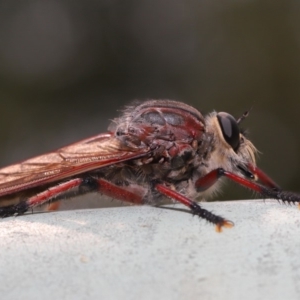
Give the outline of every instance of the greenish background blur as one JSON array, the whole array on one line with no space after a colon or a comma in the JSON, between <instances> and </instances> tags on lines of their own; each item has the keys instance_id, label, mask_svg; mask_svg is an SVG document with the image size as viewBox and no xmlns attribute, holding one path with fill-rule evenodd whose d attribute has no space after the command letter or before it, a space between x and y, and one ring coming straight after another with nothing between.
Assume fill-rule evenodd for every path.
<instances>
[{"instance_id":1,"label":"greenish background blur","mask_svg":"<svg viewBox=\"0 0 300 300\"><path fill-rule=\"evenodd\" d=\"M183 101L194 106L204 113L214 110L226 111L237 117L253 106L250 116L242 125L250 131L249 136L261 152L259 166L274 178L285 189L299 191L300 147L299 133L300 83L300 2L288 0L229 1L169 0L124 1L120 0L73 1L21 1L0 1L0 166L4 166L54 149L106 130L109 120L118 115L117 110L134 99L167 98ZM229 183L218 199L252 198L252 193Z\"/></svg>"}]
</instances>

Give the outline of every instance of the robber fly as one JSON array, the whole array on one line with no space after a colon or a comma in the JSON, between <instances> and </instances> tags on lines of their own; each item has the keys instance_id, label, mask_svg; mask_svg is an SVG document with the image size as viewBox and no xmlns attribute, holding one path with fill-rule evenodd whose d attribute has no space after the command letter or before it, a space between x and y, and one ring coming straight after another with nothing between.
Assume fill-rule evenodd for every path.
<instances>
[{"instance_id":1,"label":"robber fly","mask_svg":"<svg viewBox=\"0 0 300 300\"><path fill-rule=\"evenodd\" d=\"M218 189L221 177L229 179L243 186L259 193L266 198L280 199L289 203L300 203L300 195L282 191L279 186L257 167L255 160L256 150L254 146L239 129L239 123L246 117L247 113L237 120L226 112L213 112L204 117L198 110L184 103L168 100L151 100L140 104L128 106L120 117L114 120L106 133L92 137L40 156L0 169L0 216L5 217L22 214L29 209L46 203L92 192L98 192L117 199L135 204L143 204L158 205L168 198L186 205L196 215L216 225L216 230L221 231L222 227L232 227L232 222L201 207L195 200L200 200Z\"/></svg>"}]
</instances>

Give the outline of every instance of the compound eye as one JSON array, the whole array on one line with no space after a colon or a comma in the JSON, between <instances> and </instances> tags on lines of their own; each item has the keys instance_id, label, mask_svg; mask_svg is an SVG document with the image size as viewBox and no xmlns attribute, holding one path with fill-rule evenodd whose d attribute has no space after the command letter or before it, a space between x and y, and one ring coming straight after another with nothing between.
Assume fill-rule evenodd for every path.
<instances>
[{"instance_id":1,"label":"compound eye","mask_svg":"<svg viewBox=\"0 0 300 300\"><path fill-rule=\"evenodd\" d=\"M240 142L240 131L237 122L234 117L229 114L224 112L221 112L217 114L217 116L218 120L225 140L233 149L235 151L239 148Z\"/></svg>"}]
</instances>

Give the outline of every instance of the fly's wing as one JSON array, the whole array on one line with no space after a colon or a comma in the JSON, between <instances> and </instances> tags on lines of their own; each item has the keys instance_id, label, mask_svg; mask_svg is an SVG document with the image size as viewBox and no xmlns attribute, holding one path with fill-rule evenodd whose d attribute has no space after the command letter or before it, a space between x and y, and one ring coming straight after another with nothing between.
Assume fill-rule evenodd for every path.
<instances>
[{"instance_id":1,"label":"fly's wing","mask_svg":"<svg viewBox=\"0 0 300 300\"><path fill-rule=\"evenodd\" d=\"M67 177L96 169L113 164L145 156L151 151L147 147L141 147L127 146L118 139L116 139L112 134L109 133L96 136L70 145L52 152L0 169L0 197L6 195L10 194L43 184L63 179Z\"/></svg>"}]
</instances>

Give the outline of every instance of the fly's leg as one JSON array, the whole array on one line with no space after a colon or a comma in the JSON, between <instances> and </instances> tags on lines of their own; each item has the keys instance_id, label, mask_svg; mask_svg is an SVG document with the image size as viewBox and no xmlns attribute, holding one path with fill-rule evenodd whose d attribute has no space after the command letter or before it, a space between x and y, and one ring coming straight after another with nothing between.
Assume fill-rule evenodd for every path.
<instances>
[{"instance_id":1,"label":"fly's leg","mask_svg":"<svg viewBox=\"0 0 300 300\"><path fill-rule=\"evenodd\" d=\"M66 197L82 195L91 192L99 192L103 194L117 199L135 204L143 204L143 196L132 192L123 188L113 184L103 179L98 179L90 177L84 178L75 178L70 180L66 182L61 183L49 188L46 190L28 198L23 200L17 204L7 206L3 207L0 207L0 217L6 217L14 215L20 215L24 213L29 209L38 206L40 206L50 201L57 201L61 200Z\"/></svg>"},{"instance_id":2,"label":"fly's leg","mask_svg":"<svg viewBox=\"0 0 300 300\"><path fill-rule=\"evenodd\" d=\"M0 207L0 218L3 218L15 215L20 215L25 213L28 209L29 208L25 201L22 201L16 204L2 207Z\"/></svg>"},{"instance_id":3,"label":"fly's leg","mask_svg":"<svg viewBox=\"0 0 300 300\"><path fill-rule=\"evenodd\" d=\"M281 188L266 174L260 169L258 167L254 166L251 164L249 164L248 167L251 172L256 175L259 180L266 186L272 189L277 190L281 190Z\"/></svg>"},{"instance_id":4,"label":"fly's leg","mask_svg":"<svg viewBox=\"0 0 300 300\"><path fill-rule=\"evenodd\" d=\"M110 197L116 199L134 204L142 204L142 196L141 196L121 187L118 186L106 180L102 179L94 178L88 175L88 177L76 179L73 187L79 187L76 190L68 189L64 191L60 194L50 195L52 197L56 197L52 201L59 201L63 199L72 197L82 195L93 192L98 192ZM28 200L32 206L36 206L41 205L45 202L49 201L49 197L47 197L47 191L46 191L39 194L28 199ZM39 202L43 200L43 203ZM50 189L54 189L54 187Z\"/></svg>"},{"instance_id":5,"label":"fly's leg","mask_svg":"<svg viewBox=\"0 0 300 300\"><path fill-rule=\"evenodd\" d=\"M203 177L198 179L195 184L197 191L201 192L207 189L213 185L219 178L223 176L243 186L259 193L264 197L283 201L289 203L300 203L300 195L292 192L287 191L283 191L265 174L257 168L253 169L254 172L261 181L266 184L266 186L242 177L238 175L220 168L219 168L212 171Z\"/></svg>"},{"instance_id":6,"label":"fly's leg","mask_svg":"<svg viewBox=\"0 0 300 300\"><path fill-rule=\"evenodd\" d=\"M94 182L96 187L96 191L102 193L107 196L123 201L138 205L143 204L143 195L138 194L126 189L127 188L120 187L106 180L102 179L96 179Z\"/></svg>"},{"instance_id":7,"label":"fly's leg","mask_svg":"<svg viewBox=\"0 0 300 300\"><path fill-rule=\"evenodd\" d=\"M164 185L160 184L156 184L155 186L156 190L160 192L162 194L183 204L190 208L193 213L206 220L216 225L216 229L217 233L222 231L222 227L226 227L230 228L234 225L233 222L229 221L222 217L218 216L207 210L202 208L200 205L186 197L175 191L170 189Z\"/></svg>"},{"instance_id":8,"label":"fly's leg","mask_svg":"<svg viewBox=\"0 0 300 300\"><path fill-rule=\"evenodd\" d=\"M252 172L266 185L263 185L230 172L223 170L225 169L220 168L213 170L196 181L195 186L198 192L202 192L210 188L214 184L216 183L219 178L224 176L237 183L243 186L259 193L264 197L280 200L290 203L300 203L300 195L290 192L281 191L277 184L258 168L250 166L249 178L254 179ZM232 227L234 223L222 217L216 215L204 209L195 202L161 184L156 184L155 187L160 193L179 202L180 202L190 208L193 213L216 225L216 229L219 233L223 227Z\"/></svg>"},{"instance_id":9,"label":"fly's leg","mask_svg":"<svg viewBox=\"0 0 300 300\"><path fill-rule=\"evenodd\" d=\"M19 203L7 206L0 207L0 217L8 217L14 215L20 215L24 213L29 209L43 204L48 201L65 193L77 187L81 184L81 178L76 178L71 180L57 185L49 188L44 191L26 199L21 199Z\"/></svg>"}]
</instances>

